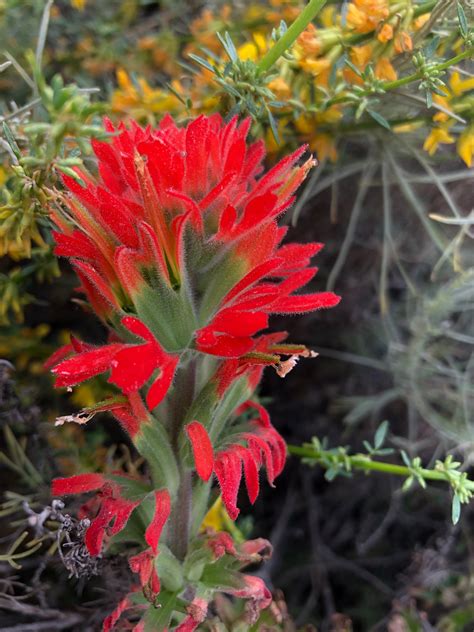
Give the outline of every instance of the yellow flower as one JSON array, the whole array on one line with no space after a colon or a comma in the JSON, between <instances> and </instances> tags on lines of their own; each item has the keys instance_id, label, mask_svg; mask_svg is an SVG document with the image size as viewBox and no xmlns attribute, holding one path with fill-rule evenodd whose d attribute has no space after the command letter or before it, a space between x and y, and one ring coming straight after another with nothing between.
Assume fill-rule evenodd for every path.
<instances>
[{"instance_id":1,"label":"yellow flower","mask_svg":"<svg viewBox=\"0 0 474 632\"><path fill-rule=\"evenodd\" d=\"M460 74L458 71L454 71L451 75L449 81L449 86L451 91L454 96L460 96L465 93L474 90L474 77L470 77L466 79L462 79Z\"/></svg>"},{"instance_id":2,"label":"yellow flower","mask_svg":"<svg viewBox=\"0 0 474 632\"><path fill-rule=\"evenodd\" d=\"M225 511L222 500L222 496L219 496L207 513L202 522L201 527L201 531L205 531L207 529L212 529L217 532L225 530L226 524L225 515Z\"/></svg>"},{"instance_id":3,"label":"yellow flower","mask_svg":"<svg viewBox=\"0 0 474 632\"><path fill-rule=\"evenodd\" d=\"M473 163L474 147L474 124L469 127L459 136L457 144L457 151L460 157L461 157L468 167L471 167Z\"/></svg>"},{"instance_id":4,"label":"yellow flower","mask_svg":"<svg viewBox=\"0 0 474 632\"><path fill-rule=\"evenodd\" d=\"M328 159L335 162L338 156L336 148L336 140L330 134L318 131L318 126L322 124L329 124L337 122L342 117L342 113L338 106L332 106L325 111L312 115L301 115L295 121L295 127L309 144L311 150L315 151L318 159L321 160Z\"/></svg>"},{"instance_id":5,"label":"yellow flower","mask_svg":"<svg viewBox=\"0 0 474 632\"><path fill-rule=\"evenodd\" d=\"M391 40L392 40L393 36L393 28L390 24L386 23L385 23L379 31L377 35L377 39L382 43L386 43Z\"/></svg>"},{"instance_id":6,"label":"yellow flower","mask_svg":"<svg viewBox=\"0 0 474 632\"><path fill-rule=\"evenodd\" d=\"M267 44L265 36L259 32L253 34L253 41L247 42L239 47L237 50L238 55L241 60L248 61L256 61L264 54L267 49Z\"/></svg>"},{"instance_id":7,"label":"yellow flower","mask_svg":"<svg viewBox=\"0 0 474 632\"><path fill-rule=\"evenodd\" d=\"M382 58L377 61L375 68L375 74L378 79L389 81L393 81L397 79L397 74L394 68L388 58Z\"/></svg>"},{"instance_id":8,"label":"yellow flower","mask_svg":"<svg viewBox=\"0 0 474 632\"><path fill-rule=\"evenodd\" d=\"M298 36L297 41L298 53L302 56L316 56L320 53L322 46L321 40L318 36L316 27L310 23L306 29Z\"/></svg>"},{"instance_id":9,"label":"yellow flower","mask_svg":"<svg viewBox=\"0 0 474 632\"><path fill-rule=\"evenodd\" d=\"M8 174L7 169L3 166L0 165L0 187L4 185L8 178Z\"/></svg>"},{"instance_id":10,"label":"yellow flower","mask_svg":"<svg viewBox=\"0 0 474 632\"><path fill-rule=\"evenodd\" d=\"M406 31L402 31L395 37L394 44L395 52L399 54L405 52L413 50L413 42L411 36Z\"/></svg>"},{"instance_id":11,"label":"yellow flower","mask_svg":"<svg viewBox=\"0 0 474 632\"><path fill-rule=\"evenodd\" d=\"M283 100L287 99L291 97L291 89L287 82L281 77L277 77L268 83L268 88L275 94L278 99Z\"/></svg>"},{"instance_id":12,"label":"yellow flower","mask_svg":"<svg viewBox=\"0 0 474 632\"><path fill-rule=\"evenodd\" d=\"M351 62L360 70L364 70L366 66L370 60L372 56L372 47L369 43L361 46L353 47L350 52Z\"/></svg>"},{"instance_id":13,"label":"yellow flower","mask_svg":"<svg viewBox=\"0 0 474 632\"><path fill-rule=\"evenodd\" d=\"M431 130L423 145L423 149L429 153L429 155L433 155L437 151L439 144L449 144L453 143L455 139L449 134L449 130L446 126L444 127L436 127Z\"/></svg>"},{"instance_id":14,"label":"yellow flower","mask_svg":"<svg viewBox=\"0 0 474 632\"><path fill-rule=\"evenodd\" d=\"M87 0L70 0L71 4L72 7L78 10L82 11L86 8L85 7Z\"/></svg>"},{"instance_id":15,"label":"yellow flower","mask_svg":"<svg viewBox=\"0 0 474 632\"><path fill-rule=\"evenodd\" d=\"M317 157L320 161L328 159L332 162L336 162L338 156L337 152L335 139L327 134L318 133L314 139L310 142L310 148L315 151Z\"/></svg>"},{"instance_id":16,"label":"yellow flower","mask_svg":"<svg viewBox=\"0 0 474 632\"><path fill-rule=\"evenodd\" d=\"M139 119L149 118L149 115L170 111L177 107L179 103L177 98L174 95L159 89L152 88L144 78L138 78L136 86L131 80L125 69L119 69L117 72L118 89L114 91L111 101L112 109L123 114L132 116Z\"/></svg>"},{"instance_id":17,"label":"yellow flower","mask_svg":"<svg viewBox=\"0 0 474 632\"><path fill-rule=\"evenodd\" d=\"M329 59L325 58L313 59L309 58L307 59L301 59L300 64L301 68L307 72L311 73L315 77L329 71L331 66L331 63Z\"/></svg>"},{"instance_id":18,"label":"yellow flower","mask_svg":"<svg viewBox=\"0 0 474 632\"><path fill-rule=\"evenodd\" d=\"M97 401L97 395L94 391L90 384L82 384L74 388L71 398L72 402L79 407L84 408L93 406Z\"/></svg>"},{"instance_id":19,"label":"yellow flower","mask_svg":"<svg viewBox=\"0 0 474 632\"><path fill-rule=\"evenodd\" d=\"M450 106L449 102L447 98L440 95L434 94L433 97L433 101L440 106L449 111L450 110ZM433 121L440 122L445 122L450 118L448 113L443 111L438 111L433 117Z\"/></svg>"},{"instance_id":20,"label":"yellow flower","mask_svg":"<svg viewBox=\"0 0 474 632\"><path fill-rule=\"evenodd\" d=\"M381 21L385 20L389 15L389 10L387 0L355 0L349 4L347 14L347 25L360 33L367 33L375 29Z\"/></svg>"},{"instance_id":21,"label":"yellow flower","mask_svg":"<svg viewBox=\"0 0 474 632\"><path fill-rule=\"evenodd\" d=\"M326 5L319 14L318 18L324 28L331 28L338 24L340 20L340 14L336 11L336 7L333 5Z\"/></svg>"},{"instance_id":22,"label":"yellow flower","mask_svg":"<svg viewBox=\"0 0 474 632\"><path fill-rule=\"evenodd\" d=\"M427 23L430 18L431 13L427 13L418 17L414 20L413 25L414 30L419 30Z\"/></svg>"},{"instance_id":23,"label":"yellow flower","mask_svg":"<svg viewBox=\"0 0 474 632\"><path fill-rule=\"evenodd\" d=\"M409 133L416 130L424 125L423 121L414 121L416 122L405 123L399 124L392 127L393 131L396 133Z\"/></svg>"}]
</instances>

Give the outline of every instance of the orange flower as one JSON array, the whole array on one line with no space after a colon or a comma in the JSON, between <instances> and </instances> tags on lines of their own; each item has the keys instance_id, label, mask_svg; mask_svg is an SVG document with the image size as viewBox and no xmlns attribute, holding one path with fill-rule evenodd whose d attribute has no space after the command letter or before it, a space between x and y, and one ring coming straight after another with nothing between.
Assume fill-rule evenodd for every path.
<instances>
[{"instance_id":1,"label":"orange flower","mask_svg":"<svg viewBox=\"0 0 474 632\"><path fill-rule=\"evenodd\" d=\"M317 29L313 24L309 24L307 28L301 33L297 39L297 44L300 48L303 55L308 56L317 56L321 52L322 46L321 42L317 34Z\"/></svg>"},{"instance_id":2,"label":"orange flower","mask_svg":"<svg viewBox=\"0 0 474 632\"><path fill-rule=\"evenodd\" d=\"M377 61L375 69L375 74L378 79L389 81L393 81L397 79L397 74L394 68L388 58L382 58Z\"/></svg>"},{"instance_id":3,"label":"orange flower","mask_svg":"<svg viewBox=\"0 0 474 632\"><path fill-rule=\"evenodd\" d=\"M394 46L396 53L400 53L409 51L413 50L413 44L411 36L405 31L401 31L396 37L394 41Z\"/></svg>"},{"instance_id":4,"label":"orange flower","mask_svg":"<svg viewBox=\"0 0 474 632\"><path fill-rule=\"evenodd\" d=\"M393 36L393 28L390 24L386 23L385 23L379 31L377 35L377 39L382 43L386 43L391 40L392 40Z\"/></svg>"},{"instance_id":5,"label":"orange flower","mask_svg":"<svg viewBox=\"0 0 474 632\"><path fill-rule=\"evenodd\" d=\"M291 89L287 82L281 77L277 77L268 83L268 88L275 94L277 98L282 100L287 99L291 97Z\"/></svg>"},{"instance_id":6,"label":"orange flower","mask_svg":"<svg viewBox=\"0 0 474 632\"><path fill-rule=\"evenodd\" d=\"M386 0L355 0L349 4L347 14L347 25L353 29L360 33L367 33L377 28L379 23L388 18L389 14L388 4Z\"/></svg>"}]
</instances>

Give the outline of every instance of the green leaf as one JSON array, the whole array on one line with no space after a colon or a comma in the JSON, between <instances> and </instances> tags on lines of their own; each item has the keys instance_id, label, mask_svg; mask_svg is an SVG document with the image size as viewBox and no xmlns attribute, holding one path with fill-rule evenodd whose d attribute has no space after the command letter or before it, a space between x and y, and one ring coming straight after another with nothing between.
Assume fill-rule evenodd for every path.
<instances>
[{"instance_id":1,"label":"green leaf","mask_svg":"<svg viewBox=\"0 0 474 632\"><path fill-rule=\"evenodd\" d=\"M361 78L363 77L362 73L350 60L346 58L344 61L344 62L355 74Z\"/></svg>"},{"instance_id":2,"label":"green leaf","mask_svg":"<svg viewBox=\"0 0 474 632\"><path fill-rule=\"evenodd\" d=\"M156 607L150 604L150 606L146 612L144 619L145 626L144 628L144 632L161 632L168 628L173 612L177 604L177 595L163 591L162 591L157 600Z\"/></svg>"},{"instance_id":3,"label":"green leaf","mask_svg":"<svg viewBox=\"0 0 474 632\"><path fill-rule=\"evenodd\" d=\"M424 56L428 59L429 59L433 56L437 49L439 45L440 41L440 37L436 34L423 49Z\"/></svg>"},{"instance_id":4,"label":"green leaf","mask_svg":"<svg viewBox=\"0 0 474 632\"><path fill-rule=\"evenodd\" d=\"M457 12L459 24L460 31L463 38L465 39L469 32L466 16L462 4L458 0L457 5Z\"/></svg>"},{"instance_id":5,"label":"green leaf","mask_svg":"<svg viewBox=\"0 0 474 632\"><path fill-rule=\"evenodd\" d=\"M340 473L338 469L334 468L331 468L327 470L325 474L325 479L330 482L334 480L339 474Z\"/></svg>"},{"instance_id":6,"label":"green leaf","mask_svg":"<svg viewBox=\"0 0 474 632\"><path fill-rule=\"evenodd\" d=\"M12 133L9 127L6 122L3 122L3 131L7 142L13 153L17 159L21 159L21 154L20 150Z\"/></svg>"},{"instance_id":7,"label":"green leaf","mask_svg":"<svg viewBox=\"0 0 474 632\"><path fill-rule=\"evenodd\" d=\"M206 60L199 56L189 52L188 56L194 61L208 70L215 74L215 68Z\"/></svg>"},{"instance_id":8,"label":"green leaf","mask_svg":"<svg viewBox=\"0 0 474 632\"><path fill-rule=\"evenodd\" d=\"M217 33L217 36L229 58L232 62L236 62L238 59L238 55L236 49L230 36L228 32L226 32L224 37L219 33Z\"/></svg>"},{"instance_id":9,"label":"green leaf","mask_svg":"<svg viewBox=\"0 0 474 632\"><path fill-rule=\"evenodd\" d=\"M403 450L400 451L401 455L404 462L407 467L412 468L412 463L406 452Z\"/></svg>"},{"instance_id":10,"label":"green leaf","mask_svg":"<svg viewBox=\"0 0 474 632\"><path fill-rule=\"evenodd\" d=\"M389 428L389 424L387 420L384 420L380 425L377 430L375 434L374 441L374 445L376 449L381 448L386 438Z\"/></svg>"},{"instance_id":11,"label":"green leaf","mask_svg":"<svg viewBox=\"0 0 474 632\"><path fill-rule=\"evenodd\" d=\"M365 449L368 453L372 453L373 452L373 448L369 442L365 440L363 441L363 445Z\"/></svg>"},{"instance_id":12,"label":"green leaf","mask_svg":"<svg viewBox=\"0 0 474 632\"><path fill-rule=\"evenodd\" d=\"M408 491L412 485L414 480L413 476L410 476L410 477L406 479L402 487L403 492L404 491Z\"/></svg>"},{"instance_id":13,"label":"green leaf","mask_svg":"<svg viewBox=\"0 0 474 632\"><path fill-rule=\"evenodd\" d=\"M459 520L461 512L461 503L458 495L454 494L452 502L452 521L453 525L457 524Z\"/></svg>"},{"instance_id":14,"label":"green leaf","mask_svg":"<svg viewBox=\"0 0 474 632\"><path fill-rule=\"evenodd\" d=\"M60 163L56 163L56 169L75 180L80 185L85 188L86 184L83 179L79 176L77 172L70 167L67 166Z\"/></svg>"},{"instance_id":15,"label":"green leaf","mask_svg":"<svg viewBox=\"0 0 474 632\"><path fill-rule=\"evenodd\" d=\"M389 123L382 115L375 111L370 109L367 109L367 113L380 125L388 130L392 130Z\"/></svg>"},{"instance_id":16,"label":"green leaf","mask_svg":"<svg viewBox=\"0 0 474 632\"><path fill-rule=\"evenodd\" d=\"M267 111L267 112L270 125L272 133L277 144L281 143L280 142L277 125L275 119L270 110Z\"/></svg>"}]
</instances>

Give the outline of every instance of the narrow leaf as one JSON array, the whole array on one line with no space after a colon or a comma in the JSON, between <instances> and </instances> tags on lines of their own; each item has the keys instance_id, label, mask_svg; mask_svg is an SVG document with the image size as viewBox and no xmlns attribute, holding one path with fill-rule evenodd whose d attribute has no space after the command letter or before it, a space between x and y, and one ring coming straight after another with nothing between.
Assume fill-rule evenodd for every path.
<instances>
[{"instance_id":1,"label":"narrow leaf","mask_svg":"<svg viewBox=\"0 0 474 632\"><path fill-rule=\"evenodd\" d=\"M461 512L461 503L458 495L456 493L453 497L452 504L452 521L453 525L457 524L459 520Z\"/></svg>"},{"instance_id":2,"label":"narrow leaf","mask_svg":"<svg viewBox=\"0 0 474 632\"><path fill-rule=\"evenodd\" d=\"M369 109L367 109L367 113L380 125L388 130L391 130L391 127L388 121L379 113L373 110Z\"/></svg>"}]
</instances>

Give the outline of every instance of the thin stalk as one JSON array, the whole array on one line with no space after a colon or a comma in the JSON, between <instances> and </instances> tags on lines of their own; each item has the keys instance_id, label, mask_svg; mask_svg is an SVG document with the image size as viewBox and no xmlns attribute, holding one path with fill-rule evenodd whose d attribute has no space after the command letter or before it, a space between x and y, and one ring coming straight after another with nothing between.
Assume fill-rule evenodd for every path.
<instances>
[{"instance_id":1,"label":"thin stalk","mask_svg":"<svg viewBox=\"0 0 474 632\"><path fill-rule=\"evenodd\" d=\"M423 77L422 71L419 71L412 74L393 81L385 82L383 85L384 90L392 90L408 84ZM445 70L463 60L472 56L474 50L468 49L461 53L435 66L435 70L441 71Z\"/></svg>"},{"instance_id":2,"label":"thin stalk","mask_svg":"<svg viewBox=\"0 0 474 632\"><path fill-rule=\"evenodd\" d=\"M325 4L327 0L311 0L308 4L283 35L271 48L264 56L258 64L258 69L262 72L268 71L274 64L290 47L301 33L303 32L308 25L316 16L321 9Z\"/></svg>"},{"instance_id":3,"label":"thin stalk","mask_svg":"<svg viewBox=\"0 0 474 632\"><path fill-rule=\"evenodd\" d=\"M380 86L381 90L385 93L389 91L394 90L419 80L423 78L423 71L421 70L404 77L391 81L381 82ZM471 57L474 49L470 48L438 65L433 66L433 70L440 71L445 70L463 60ZM331 99L327 102L327 106L349 102L353 100L353 95L343 95ZM374 93L371 88L358 93L358 97L370 96Z\"/></svg>"},{"instance_id":4,"label":"thin stalk","mask_svg":"<svg viewBox=\"0 0 474 632\"><path fill-rule=\"evenodd\" d=\"M370 457L363 455L349 455L345 457L353 469L364 471L375 471L399 476L407 478L413 475L413 469L406 466L399 465L381 461L375 461ZM293 455L305 458L313 459L322 465L319 457L319 453L310 447L306 447L289 445L287 450ZM424 479L429 480L449 482L447 477L444 472L422 468L417 468L416 472Z\"/></svg>"}]
</instances>

